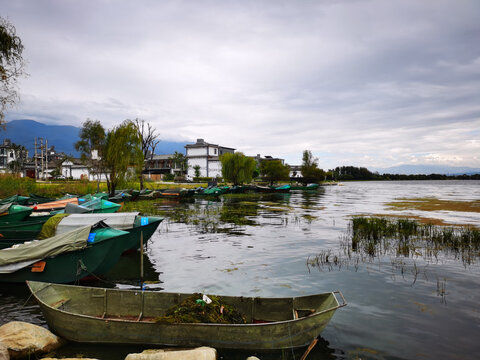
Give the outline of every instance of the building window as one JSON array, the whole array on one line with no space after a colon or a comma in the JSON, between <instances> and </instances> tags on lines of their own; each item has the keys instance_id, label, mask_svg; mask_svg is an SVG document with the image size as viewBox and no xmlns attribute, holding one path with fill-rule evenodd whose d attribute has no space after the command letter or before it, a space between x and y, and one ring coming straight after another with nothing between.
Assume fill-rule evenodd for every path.
<instances>
[{"instance_id":1,"label":"building window","mask_svg":"<svg viewBox=\"0 0 480 360\"><path fill-rule=\"evenodd\" d=\"M217 155L217 149L215 147L214 152L214 154Z\"/></svg>"},{"instance_id":2,"label":"building window","mask_svg":"<svg viewBox=\"0 0 480 360\"><path fill-rule=\"evenodd\" d=\"M9 157L11 158L15 157L14 156L13 152L10 152Z\"/></svg>"}]
</instances>

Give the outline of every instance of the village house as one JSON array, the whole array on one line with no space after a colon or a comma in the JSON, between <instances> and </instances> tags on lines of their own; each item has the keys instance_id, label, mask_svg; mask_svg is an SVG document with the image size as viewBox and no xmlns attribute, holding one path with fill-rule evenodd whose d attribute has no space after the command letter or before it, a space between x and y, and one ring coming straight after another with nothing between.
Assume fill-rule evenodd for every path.
<instances>
[{"instance_id":1,"label":"village house","mask_svg":"<svg viewBox=\"0 0 480 360\"><path fill-rule=\"evenodd\" d=\"M8 139L4 139L2 144L0 144L0 171L4 173L8 170L8 164L16 160L16 157L14 149L13 149L11 141Z\"/></svg>"},{"instance_id":2,"label":"village house","mask_svg":"<svg viewBox=\"0 0 480 360\"><path fill-rule=\"evenodd\" d=\"M185 145L186 151L186 157L188 161L188 165L187 178L191 178L195 177L195 169L198 165L200 168L200 177L209 177L214 178L222 176L221 168L221 163L218 157L226 153L234 153L235 149L205 142L204 139L197 139L197 143Z\"/></svg>"}]
</instances>

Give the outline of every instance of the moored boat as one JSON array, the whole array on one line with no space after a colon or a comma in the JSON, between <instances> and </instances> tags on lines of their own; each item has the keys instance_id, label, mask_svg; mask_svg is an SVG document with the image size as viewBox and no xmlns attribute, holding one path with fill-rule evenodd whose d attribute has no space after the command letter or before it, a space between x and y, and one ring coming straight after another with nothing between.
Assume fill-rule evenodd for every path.
<instances>
[{"instance_id":1,"label":"moored boat","mask_svg":"<svg viewBox=\"0 0 480 360\"><path fill-rule=\"evenodd\" d=\"M0 206L0 223L19 221L23 220L27 217L32 213L33 209L27 206L13 204L9 203Z\"/></svg>"},{"instance_id":2,"label":"moored boat","mask_svg":"<svg viewBox=\"0 0 480 360\"><path fill-rule=\"evenodd\" d=\"M137 212L130 212L128 213L110 213L62 214L58 214L53 217L46 216L42 217L38 217L38 220L21 221L13 223L0 223L0 249L9 247L20 244L28 240L50 237L66 233L75 229L90 225L92 226L98 222L103 221L108 226L115 229L126 231L129 233L128 239L123 240L115 245L122 247L121 252L132 250L139 248L141 236L144 242L148 241L163 220L161 217L154 217L142 216Z\"/></svg>"},{"instance_id":3,"label":"moored boat","mask_svg":"<svg viewBox=\"0 0 480 360\"><path fill-rule=\"evenodd\" d=\"M22 282L29 280L49 281L60 283L74 282L92 274L103 275L98 270L106 261L113 266L122 253L116 250L115 241L123 241L127 239L128 232L110 228L85 226L81 228L43 240L26 242L13 247L0 250L0 282Z\"/></svg>"},{"instance_id":4,"label":"moored boat","mask_svg":"<svg viewBox=\"0 0 480 360\"><path fill-rule=\"evenodd\" d=\"M72 203L78 205L78 198L76 197L69 197L71 198L67 198L59 200L48 202L36 204L31 206L34 212L35 211L51 211L55 210L64 209L67 204Z\"/></svg>"},{"instance_id":5,"label":"moored boat","mask_svg":"<svg viewBox=\"0 0 480 360\"><path fill-rule=\"evenodd\" d=\"M156 322L156 318L163 316L170 307L181 302L193 294L127 290L66 285L28 281L28 287L38 302L50 329L58 335L70 341L92 343L137 344L179 346L210 346L216 348L245 349L259 350L264 349L280 349L306 346L319 336L338 308L347 305L340 291L297 297L273 298L222 296L221 301L241 312L246 320L245 324L190 323L174 323ZM337 299L337 293L343 299L341 304Z\"/></svg>"},{"instance_id":6,"label":"moored boat","mask_svg":"<svg viewBox=\"0 0 480 360\"><path fill-rule=\"evenodd\" d=\"M319 186L319 184L313 183L302 186L304 185L291 185L291 190L316 190Z\"/></svg>"}]
</instances>

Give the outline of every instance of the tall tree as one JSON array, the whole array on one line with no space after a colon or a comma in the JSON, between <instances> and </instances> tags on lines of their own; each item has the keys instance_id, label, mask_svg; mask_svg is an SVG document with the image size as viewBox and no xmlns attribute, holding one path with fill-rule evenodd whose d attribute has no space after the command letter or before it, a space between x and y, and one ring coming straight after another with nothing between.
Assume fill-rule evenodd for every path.
<instances>
[{"instance_id":1,"label":"tall tree","mask_svg":"<svg viewBox=\"0 0 480 360\"><path fill-rule=\"evenodd\" d=\"M20 145L13 143L11 145L11 151L13 151L14 155L14 160L8 163L8 167L11 172L14 173L20 173L24 169L24 165L27 159L27 149L22 145Z\"/></svg>"},{"instance_id":2,"label":"tall tree","mask_svg":"<svg viewBox=\"0 0 480 360\"><path fill-rule=\"evenodd\" d=\"M152 160L154 153L156 147L161 140L157 140L159 134L156 129L152 127L151 123L146 123L144 120L136 118L134 121L135 126L138 132L139 136L141 140L141 145L143 157L143 167L140 173L139 177L140 185L140 189L143 189L143 170L148 169Z\"/></svg>"},{"instance_id":3,"label":"tall tree","mask_svg":"<svg viewBox=\"0 0 480 360\"><path fill-rule=\"evenodd\" d=\"M225 181L233 183L233 185L237 185L251 182L256 163L254 159L246 156L240 152L235 153L226 153L220 156L220 160L222 165L222 175Z\"/></svg>"},{"instance_id":4,"label":"tall tree","mask_svg":"<svg viewBox=\"0 0 480 360\"><path fill-rule=\"evenodd\" d=\"M106 139L103 162L108 173L107 180L107 185L110 195L113 196L118 185L125 181L130 170L133 169L137 176L143 168L143 161L142 144L136 124L130 120L125 120L123 123L108 132Z\"/></svg>"},{"instance_id":5,"label":"tall tree","mask_svg":"<svg viewBox=\"0 0 480 360\"><path fill-rule=\"evenodd\" d=\"M24 47L19 36L17 36L15 27L5 19L0 16L0 125L4 127L5 121L5 113L8 107L16 104L19 98L16 87L18 78L25 75L24 68L25 64L22 55Z\"/></svg>"},{"instance_id":6,"label":"tall tree","mask_svg":"<svg viewBox=\"0 0 480 360\"><path fill-rule=\"evenodd\" d=\"M274 182L285 180L289 180L290 166L282 164L281 160L263 160L260 164L260 173L272 186Z\"/></svg>"},{"instance_id":7,"label":"tall tree","mask_svg":"<svg viewBox=\"0 0 480 360\"><path fill-rule=\"evenodd\" d=\"M99 191L99 184L101 175L104 171L104 164L103 160L105 148L106 134L104 127L101 125L100 121L96 120L87 119L83 124L79 134L80 140L75 143L75 149L80 152L82 161L89 164L92 171L96 174L97 182L97 191Z\"/></svg>"},{"instance_id":8,"label":"tall tree","mask_svg":"<svg viewBox=\"0 0 480 360\"><path fill-rule=\"evenodd\" d=\"M318 159L314 158L310 150L304 150L303 154L302 161L301 171L303 179L302 181L305 185L309 183L317 183L323 180L325 176L325 172L322 169L318 168Z\"/></svg>"},{"instance_id":9,"label":"tall tree","mask_svg":"<svg viewBox=\"0 0 480 360\"><path fill-rule=\"evenodd\" d=\"M188 160L185 155L176 151L175 151L172 157L172 160L174 168L182 170L181 171L182 175L185 174L185 173L188 168Z\"/></svg>"}]
</instances>

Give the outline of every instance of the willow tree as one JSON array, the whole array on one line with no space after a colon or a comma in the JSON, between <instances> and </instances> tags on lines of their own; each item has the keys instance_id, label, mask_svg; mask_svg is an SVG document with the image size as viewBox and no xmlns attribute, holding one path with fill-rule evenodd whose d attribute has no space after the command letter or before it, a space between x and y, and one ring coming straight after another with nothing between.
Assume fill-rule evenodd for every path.
<instances>
[{"instance_id":1,"label":"willow tree","mask_svg":"<svg viewBox=\"0 0 480 360\"><path fill-rule=\"evenodd\" d=\"M22 57L22 53L24 48L21 40L19 36L17 36L15 27L5 19L0 16L0 125L4 126L5 118L5 113L8 107L17 103L19 97L16 89L18 77L25 75L24 68L24 61Z\"/></svg>"},{"instance_id":2,"label":"willow tree","mask_svg":"<svg viewBox=\"0 0 480 360\"><path fill-rule=\"evenodd\" d=\"M116 188L126 180L129 174L136 176L142 171L143 164L142 141L135 123L130 120L125 120L123 123L109 131L106 137L103 162L108 173L107 178L107 185L110 195L114 196Z\"/></svg>"},{"instance_id":3,"label":"willow tree","mask_svg":"<svg viewBox=\"0 0 480 360\"><path fill-rule=\"evenodd\" d=\"M254 171L256 167L256 163L254 159L246 156L240 152L235 153L226 153L220 156L220 160L222 165L222 175L225 181L233 183L233 185L238 185L251 182Z\"/></svg>"}]
</instances>

